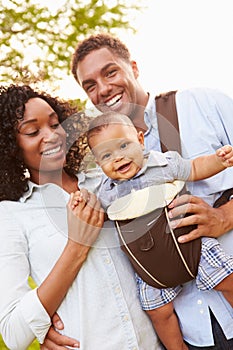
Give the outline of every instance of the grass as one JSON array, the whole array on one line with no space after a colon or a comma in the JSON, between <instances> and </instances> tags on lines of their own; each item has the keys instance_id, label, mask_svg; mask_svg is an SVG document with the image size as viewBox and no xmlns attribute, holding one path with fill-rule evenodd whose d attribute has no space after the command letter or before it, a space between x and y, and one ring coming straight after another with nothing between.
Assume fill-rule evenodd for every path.
<instances>
[{"instance_id":1,"label":"grass","mask_svg":"<svg viewBox=\"0 0 233 350\"><path fill-rule=\"evenodd\" d=\"M26 349L29 350L39 350L40 348L39 344L37 340L36 340ZM6 346L2 339L1 334L0 336L0 350L9 350ZM36 285L32 279L30 278L29 277L29 281L28 281L31 288L33 289L37 286Z\"/></svg>"},{"instance_id":2,"label":"grass","mask_svg":"<svg viewBox=\"0 0 233 350\"><path fill-rule=\"evenodd\" d=\"M39 344L36 340L28 347L28 349L26 350L38 350L40 349ZM0 335L0 350L9 350L6 346L1 337Z\"/></svg>"}]
</instances>

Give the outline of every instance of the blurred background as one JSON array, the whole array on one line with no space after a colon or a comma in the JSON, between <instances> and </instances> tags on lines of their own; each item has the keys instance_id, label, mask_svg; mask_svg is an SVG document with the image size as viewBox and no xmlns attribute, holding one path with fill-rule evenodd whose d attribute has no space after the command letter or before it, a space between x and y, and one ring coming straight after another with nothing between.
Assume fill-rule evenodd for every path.
<instances>
[{"instance_id":1,"label":"blurred background","mask_svg":"<svg viewBox=\"0 0 233 350\"><path fill-rule=\"evenodd\" d=\"M71 100L82 109L92 110L92 107L86 96L70 74L70 62L73 51L78 41L93 33L101 31L110 32L120 37L130 49L133 59L137 61L140 72L140 82L149 91L156 93L177 89L192 87L209 87L218 89L233 97L233 19L232 0L136 0L101 0L0 0L0 83L5 85L15 82L35 85L53 94ZM0 350L7 349L0 337ZM40 349L37 341L29 349ZM33 281L29 281L31 287L35 287Z\"/></svg>"},{"instance_id":2,"label":"blurred background","mask_svg":"<svg viewBox=\"0 0 233 350\"><path fill-rule=\"evenodd\" d=\"M160 92L193 87L209 87L219 89L233 97L233 15L232 0L147 0L140 2L144 7L130 19L130 23L135 28L136 32L132 33L123 29L114 30L130 49L133 59L137 61L140 71L140 83L150 91ZM72 78L73 92L76 95L77 87ZM84 94L80 89L78 94ZM60 90L65 93L65 88Z\"/></svg>"},{"instance_id":3,"label":"blurred background","mask_svg":"<svg viewBox=\"0 0 233 350\"><path fill-rule=\"evenodd\" d=\"M111 32L121 38L131 50L132 58L137 61L140 71L140 82L148 89L156 92L200 86L217 88L233 96L233 41L232 0L140 0L136 1L108 0L104 1L96 0L58 0L54 1L40 0L2 0L0 7L0 83L7 83L14 81L39 81L43 87L57 91L64 98L85 100L86 96L70 74L70 59L77 42L92 33L103 31Z\"/></svg>"}]
</instances>

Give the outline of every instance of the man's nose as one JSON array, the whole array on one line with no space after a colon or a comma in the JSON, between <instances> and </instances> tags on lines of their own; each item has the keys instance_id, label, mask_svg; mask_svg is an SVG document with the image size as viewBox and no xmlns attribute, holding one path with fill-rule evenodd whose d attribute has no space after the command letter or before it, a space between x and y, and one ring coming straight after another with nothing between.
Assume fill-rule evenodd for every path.
<instances>
[{"instance_id":1,"label":"man's nose","mask_svg":"<svg viewBox=\"0 0 233 350\"><path fill-rule=\"evenodd\" d=\"M106 96L110 93L111 89L112 89L111 84L107 83L104 79L100 79L98 82L98 91L101 96Z\"/></svg>"}]
</instances>

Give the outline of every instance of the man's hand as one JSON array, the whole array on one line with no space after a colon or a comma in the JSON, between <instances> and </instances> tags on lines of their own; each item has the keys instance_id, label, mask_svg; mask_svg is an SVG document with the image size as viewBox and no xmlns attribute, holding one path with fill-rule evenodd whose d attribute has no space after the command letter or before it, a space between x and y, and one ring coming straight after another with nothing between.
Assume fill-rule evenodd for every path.
<instances>
[{"instance_id":1,"label":"man's hand","mask_svg":"<svg viewBox=\"0 0 233 350\"><path fill-rule=\"evenodd\" d=\"M57 314L55 314L52 319L53 326L51 326L47 334L44 342L40 347L41 350L67 350L67 347L71 348L76 349L80 347L80 342L72 338L59 334L54 328L60 329L61 331L64 327L63 323L60 318Z\"/></svg>"},{"instance_id":2,"label":"man's hand","mask_svg":"<svg viewBox=\"0 0 233 350\"><path fill-rule=\"evenodd\" d=\"M195 196L185 194L173 200L169 207L171 209L169 212L169 217L175 220L171 221L172 228L176 228L191 225L197 225L197 228L192 231L188 234L179 237L178 240L181 244L195 239L202 236L215 237L215 238L219 237L232 228L232 222L230 211L232 212L233 204L233 200L224 205L218 208L213 208L200 198ZM180 215L184 215L187 214L192 214L180 220L180 218L176 219Z\"/></svg>"}]
</instances>

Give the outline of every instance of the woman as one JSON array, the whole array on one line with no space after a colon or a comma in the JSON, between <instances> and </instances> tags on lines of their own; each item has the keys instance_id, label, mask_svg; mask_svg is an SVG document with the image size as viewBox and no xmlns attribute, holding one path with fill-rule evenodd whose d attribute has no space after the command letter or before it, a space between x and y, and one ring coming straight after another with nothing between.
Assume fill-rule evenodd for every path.
<instances>
[{"instance_id":1,"label":"woman","mask_svg":"<svg viewBox=\"0 0 233 350\"><path fill-rule=\"evenodd\" d=\"M51 318L56 310L65 324L64 334L75 338L69 345L87 350L93 348L126 350L133 347L143 349L160 349L157 339L145 314L141 311L137 298L132 271L127 261L121 253L114 235L109 234L109 230L100 230L103 224L103 212L95 195L85 189L96 192L101 176L94 171L75 174L84 154L79 147L80 142L74 142L74 129L79 125L83 127L82 119L68 104L41 92L32 89L28 86L12 86L0 88L0 170L1 177L0 204L0 278L1 282L0 295L0 318L1 332L4 340L10 349L26 349L36 337L42 344L51 324ZM68 205L70 194L81 188L81 200L74 214ZM27 282L30 274L39 287L31 291ZM69 142L72 146L66 158L66 146ZM72 113L74 118L67 119Z\"/></svg>"}]
</instances>

